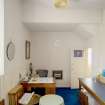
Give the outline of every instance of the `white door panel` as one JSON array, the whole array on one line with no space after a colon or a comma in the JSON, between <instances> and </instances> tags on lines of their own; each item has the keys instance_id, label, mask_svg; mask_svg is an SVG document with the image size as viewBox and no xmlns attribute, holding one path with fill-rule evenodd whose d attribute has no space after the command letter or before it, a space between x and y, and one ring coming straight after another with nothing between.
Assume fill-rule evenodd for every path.
<instances>
[{"instance_id":1,"label":"white door panel","mask_svg":"<svg viewBox=\"0 0 105 105\"><path fill-rule=\"evenodd\" d=\"M83 55L82 57L74 57L74 50L71 51L71 88L79 88L79 83L78 78L82 77L86 77L88 68L88 57L87 52L88 54L88 49L78 49L80 50L84 50L82 51Z\"/></svg>"}]
</instances>

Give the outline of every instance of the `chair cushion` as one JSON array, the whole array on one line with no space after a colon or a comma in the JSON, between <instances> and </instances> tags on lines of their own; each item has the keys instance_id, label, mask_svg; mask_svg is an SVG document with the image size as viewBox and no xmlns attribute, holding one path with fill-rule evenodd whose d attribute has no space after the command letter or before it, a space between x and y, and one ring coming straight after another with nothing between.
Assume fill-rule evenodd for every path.
<instances>
[{"instance_id":1,"label":"chair cushion","mask_svg":"<svg viewBox=\"0 0 105 105\"><path fill-rule=\"evenodd\" d=\"M64 101L62 97L57 95L47 95L43 96L40 98L39 105L64 105Z\"/></svg>"}]
</instances>

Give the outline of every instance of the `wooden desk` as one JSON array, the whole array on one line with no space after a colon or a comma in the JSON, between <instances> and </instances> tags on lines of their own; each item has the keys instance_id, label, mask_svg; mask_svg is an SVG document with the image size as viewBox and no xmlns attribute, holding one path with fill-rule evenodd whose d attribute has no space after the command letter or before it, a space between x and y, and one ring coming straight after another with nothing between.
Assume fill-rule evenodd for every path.
<instances>
[{"instance_id":1,"label":"wooden desk","mask_svg":"<svg viewBox=\"0 0 105 105\"><path fill-rule=\"evenodd\" d=\"M84 79L80 78L82 79L79 79L79 86L81 90L82 87L86 89L88 93L90 93L100 105L105 105L105 84L103 84L99 82L94 78L90 78Z\"/></svg>"},{"instance_id":2,"label":"wooden desk","mask_svg":"<svg viewBox=\"0 0 105 105\"><path fill-rule=\"evenodd\" d=\"M36 88L37 87L41 88L45 88L45 93L48 94L55 94L56 90L56 84L53 78L51 77L40 77L42 78L37 78L35 81L33 78L28 82L23 82L21 83L23 86L25 90L30 91L31 91L32 88Z\"/></svg>"}]
</instances>

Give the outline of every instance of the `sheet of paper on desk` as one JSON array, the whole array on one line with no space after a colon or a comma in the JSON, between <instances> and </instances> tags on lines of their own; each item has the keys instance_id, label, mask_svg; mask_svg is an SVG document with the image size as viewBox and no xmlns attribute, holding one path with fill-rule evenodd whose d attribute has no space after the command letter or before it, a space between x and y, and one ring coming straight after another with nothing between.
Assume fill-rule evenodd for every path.
<instances>
[{"instance_id":1,"label":"sheet of paper on desk","mask_svg":"<svg viewBox=\"0 0 105 105\"><path fill-rule=\"evenodd\" d=\"M54 77L41 77L34 79L35 78L30 78L32 79L28 82L30 83L54 83L53 78Z\"/></svg>"},{"instance_id":2,"label":"sheet of paper on desk","mask_svg":"<svg viewBox=\"0 0 105 105\"><path fill-rule=\"evenodd\" d=\"M20 100L19 99L19 104L25 105L29 105L28 104L30 101L34 93L24 93L24 94Z\"/></svg>"}]
</instances>

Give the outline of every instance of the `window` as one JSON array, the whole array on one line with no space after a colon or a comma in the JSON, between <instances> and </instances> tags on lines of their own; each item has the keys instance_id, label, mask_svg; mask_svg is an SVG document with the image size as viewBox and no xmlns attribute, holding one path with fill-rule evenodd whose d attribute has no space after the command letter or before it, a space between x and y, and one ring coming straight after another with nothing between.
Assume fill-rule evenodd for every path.
<instances>
[{"instance_id":1,"label":"window","mask_svg":"<svg viewBox=\"0 0 105 105\"><path fill-rule=\"evenodd\" d=\"M0 75L3 75L4 73L4 0L0 0Z\"/></svg>"}]
</instances>

